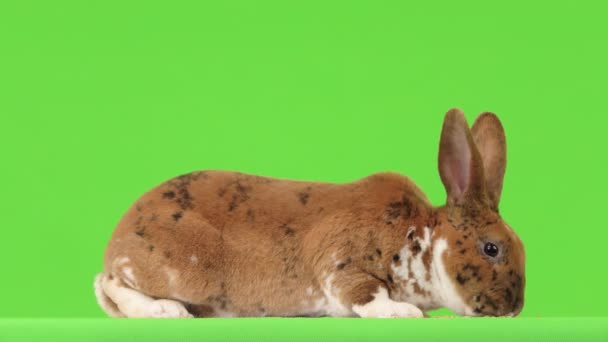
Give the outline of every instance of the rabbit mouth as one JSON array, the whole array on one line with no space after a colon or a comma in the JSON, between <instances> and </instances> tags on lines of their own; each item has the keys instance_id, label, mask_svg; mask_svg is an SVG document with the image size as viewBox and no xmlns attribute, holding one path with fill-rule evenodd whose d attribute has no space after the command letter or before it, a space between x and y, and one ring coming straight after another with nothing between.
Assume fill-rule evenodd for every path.
<instances>
[{"instance_id":1,"label":"rabbit mouth","mask_svg":"<svg viewBox=\"0 0 608 342\"><path fill-rule=\"evenodd\" d=\"M474 305L473 312L474 316L491 316L496 317L500 316L513 317L518 315L522 308L521 301L516 301L512 303L507 303L510 305L506 305L499 301L500 299L487 294L479 293L473 296Z\"/></svg>"}]
</instances>

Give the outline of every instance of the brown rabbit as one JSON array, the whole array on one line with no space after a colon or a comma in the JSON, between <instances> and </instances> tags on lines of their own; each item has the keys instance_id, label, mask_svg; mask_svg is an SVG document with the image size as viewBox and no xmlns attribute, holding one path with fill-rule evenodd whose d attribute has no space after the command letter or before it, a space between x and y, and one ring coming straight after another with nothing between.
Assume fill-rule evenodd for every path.
<instances>
[{"instance_id":1,"label":"brown rabbit","mask_svg":"<svg viewBox=\"0 0 608 342\"><path fill-rule=\"evenodd\" d=\"M94 281L99 305L112 317L194 317L296 316L423 317L424 311L444 306L461 315L514 316L522 310L524 291L524 246L515 233L500 217L498 208L506 162L505 138L501 123L493 113L481 113L470 131L462 111L453 108L446 114L439 149L439 171L447 193L447 205L434 208L419 188L407 177L394 173L379 173L347 184L337 184L282 180L233 172L211 171L195 172L172 179L144 194L124 215L113 234L105 253L104 270Z\"/></svg>"}]
</instances>

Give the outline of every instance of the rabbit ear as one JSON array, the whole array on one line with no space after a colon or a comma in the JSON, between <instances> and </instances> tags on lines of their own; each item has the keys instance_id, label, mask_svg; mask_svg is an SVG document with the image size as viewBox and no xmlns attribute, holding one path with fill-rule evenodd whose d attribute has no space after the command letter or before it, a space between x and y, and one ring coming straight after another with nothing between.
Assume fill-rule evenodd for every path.
<instances>
[{"instance_id":1,"label":"rabbit ear","mask_svg":"<svg viewBox=\"0 0 608 342\"><path fill-rule=\"evenodd\" d=\"M446 189L448 200L448 204L460 204L472 201L483 201L485 196L483 169L482 161L470 131L463 112L458 109L452 109L446 113L441 136L439 151L439 170L442 181Z\"/></svg>"},{"instance_id":2,"label":"rabbit ear","mask_svg":"<svg viewBox=\"0 0 608 342\"><path fill-rule=\"evenodd\" d=\"M506 140L502 124L496 115L490 112L486 112L479 115L472 127L471 131L475 144L479 150L482 159L485 178L485 186L487 194L493 209L497 211L502 189L503 180L506 167Z\"/></svg>"}]
</instances>

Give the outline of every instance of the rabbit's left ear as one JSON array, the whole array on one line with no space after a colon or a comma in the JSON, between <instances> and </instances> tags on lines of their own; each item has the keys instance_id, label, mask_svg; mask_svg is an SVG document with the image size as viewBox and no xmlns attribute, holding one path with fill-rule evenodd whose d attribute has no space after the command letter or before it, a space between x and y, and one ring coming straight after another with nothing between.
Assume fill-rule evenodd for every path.
<instances>
[{"instance_id":1,"label":"rabbit's left ear","mask_svg":"<svg viewBox=\"0 0 608 342\"><path fill-rule=\"evenodd\" d=\"M506 141L503 127L499 119L495 114L488 112L484 112L478 116L471 129L471 132L476 146L481 156L483 164L485 183L485 188L492 207L497 212L501 194L504 175L506 167Z\"/></svg>"},{"instance_id":2,"label":"rabbit's left ear","mask_svg":"<svg viewBox=\"0 0 608 342\"><path fill-rule=\"evenodd\" d=\"M482 202L486 201L485 184L482 161L467 123L464 114L460 109L455 108L448 111L445 116L440 140L439 153L439 170L442 181L446 189L448 200L448 204L465 204L469 205L475 202Z\"/></svg>"}]
</instances>

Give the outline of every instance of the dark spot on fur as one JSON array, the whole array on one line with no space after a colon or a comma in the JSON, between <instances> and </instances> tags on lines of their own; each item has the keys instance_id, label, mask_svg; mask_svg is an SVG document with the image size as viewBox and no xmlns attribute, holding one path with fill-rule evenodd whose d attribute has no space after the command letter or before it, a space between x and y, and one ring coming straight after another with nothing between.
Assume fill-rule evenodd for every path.
<instances>
[{"instance_id":1,"label":"dark spot on fur","mask_svg":"<svg viewBox=\"0 0 608 342\"><path fill-rule=\"evenodd\" d=\"M463 276L459 273L457 273L456 279L460 285L463 285L470 279Z\"/></svg>"},{"instance_id":2,"label":"dark spot on fur","mask_svg":"<svg viewBox=\"0 0 608 342\"><path fill-rule=\"evenodd\" d=\"M136 229L135 234L141 237L145 236L144 235L144 229L143 228L141 229L137 230Z\"/></svg>"},{"instance_id":3,"label":"dark spot on fur","mask_svg":"<svg viewBox=\"0 0 608 342\"><path fill-rule=\"evenodd\" d=\"M249 193L251 187L243 185L238 180L230 183L219 191L220 197L224 195L229 187L234 186L235 192L232 196L231 200L228 207L228 211L231 212L237 209L239 206L250 198Z\"/></svg>"},{"instance_id":4,"label":"dark spot on fur","mask_svg":"<svg viewBox=\"0 0 608 342\"><path fill-rule=\"evenodd\" d=\"M153 251L155 247L153 245L149 245L148 248L148 249L151 253Z\"/></svg>"},{"instance_id":5,"label":"dark spot on fur","mask_svg":"<svg viewBox=\"0 0 608 342\"><path fill-rule=\"evenodd\" d=\"M413 256L414 255L418 254L421 250L421 247L418 241L416 241L412 247Z\"/></svg>"},{"instance_id":6,"label":"dark spot on fur","mask_svg":"<svg viewBox=\"0 0 608 342\"><path fill-rule=\"evenodd\" d=\"M166 251L165 250L164 255L166 258L170 258L171 257L171 253L170 251Z\"/></svg>"},{"instance_id":7,"label":"dark spot on fur","mask_svg":"<svg viewBox=\"0 0 608 342\"><path fill-rule=\"evenodd\" d=\"M465 264L463 267L463 272L469 271L474 278L478 277L479 276L480 266L476 265L473 265L469 263L465 263Z\"/></svg>"},{"instance_id":8,"label":"dark spot on fur","mask_svg":"<svg viewBox=\"0 0 608 342\"><path fill-rule=\"evenodd\" d=\"M389 274L388 273L387 278L390 283L394 283L393 277Z\"/></svg>"},{"instance_id":9,"label":"dark spot on fur","mask_svg":"<svg viewBox=\"0 0 608 342\"><path fill-rule=\"evenodd\" d=\"M187 174L176 177L166 183L171 189L163 193L163 197L169 199L174 199L177 204L184 210L194 208L193 199L188 190L190 183L198 179L203 173L201 172L194 172Z\"/></svg>"},{"instance_id":10,"label":"dark spot on fur","mask_svg":"<svg viewBox=\"0 0 608 342\"><path fill-rule=\"evenodd\" d=\"M411 230L407 233L406 238L409 240L413 240L414 235L415 231L416 230Z\"/></svg>"},{"instance_id":11,"label":"dark spot on fur","mask_svg":"<svg viewBox=\"0 0 608 342\"><path fill-rule=\"evenodd\" d=\"M232 211L238 207L237 200L237 196L235 195L234 194L227 210L231 212Z\"/></svg>"},{"instance_id":12,"label":"dark spot on fur","mask_svg":"<svg viewBox=\"0 0 608 342\"><path fill-rule=\"evenodd\" d=\"M345 269L343 268L347 265L346 264L342 262L343 263L339 263L337 266L337 269L340 270Z\"/></svg>"},{"instance_id":13,"label":"dark spot on fur","mask_svg":"<svg viewBox=\"0 0 608 342\"><path fill-rule=\"evenodd\" d=\"M396 262L400 260L400 256L398 254L394 254L393 257L393 261L394 261Z\"/></svg>"},{"instance_id":14,"label":"dark spot on fur","mask_svg":"<svg viewBox=\"0 0 608 342\"><path fill-rule=\"evenodd\" d=\"M491 307L492 307L493 310L497 310L498 308L498 307L494 300L487 296L485 296L485 304L486 304Z\"/></svg>"},{"instance_id":15,"label":"dark spot on fur","mask_svg":"<svg viewBox=\"0 0 608 342\"><path fill-rule=\"evenodd\" d=\"M378 248L376 248L376 253L379 255L377 256L382 256L382 251Z\"/></svg>"},{"instance_id":16,"label":"dark spot on fur","mask_svg":"<svg viewBox=\"0 0 608 342\"><path fill-rule=\"evenodd\" d=\"M474 311L474 313L479 314L481 314L481 309L479 308L475 308Z\"/></svg>"},{"instance_id":17,"label":"dark spot on fur","mask_svg":"<svg viewBox=\"0 0 608 342\"><path fill-rule=\"evenodd\" d=\"M173 191L167 191L163 193L163 198L169 199L173 199L175 196L175 192Z\"/></svg>"},{"instance_id":18,"label":"dark spot on fur","mask_svg":"<svg viewBox=\"0 0 608 342\"><path fill-rule=\"evenodd\" d=\"M408 218L415 215L417 213L417 209L413 205L407 195L403 195L401 201L393 202L389 203L386 210L386 215L391 219L396 219L400 217L404 218Z\"/></svg>"},{"instance_id":19,"label":"dark spot on fur","mask_svg":"<svg viewBox=\"0 0 608 342\"><path fill-rule=\"evenodd\" d=\"M513 299L512 293L510 289L506 289L505 292L505 300L507 303L511 303Z\"/></svg>"},{"instance_id":20,"label":"dark spot on fur","mask_svg":"<svg viewBox=\"0 0 608 342\"><path fill-rule=\"evenodd\" d=\"M417 282L414 282L413 285L414 292L418 294L424 294L425 292L419 285Z\"/></svg>"},{"instance_id":21,"label":"dark spot on fur","mask_svg":"<svg viewBox=\"0 0 608 342\"><path fill-rule=\"evenodd\" d=\"M284 229L285 235L288 236L292 236L296 233L295 232L291 227L286 224L285 224L280 227L283 229Z\"/></svg>"},{"instance_id":22,"label":"dark spot on fur","mask_svg":"<svg viewBox=\"0 0 608 342\"><path fill-rule=\"evenodd\" d=\"M480 302L481 296L479 295L475 295L474 298L475 302Z\"/></svg>"},{"instance_id":23,"label":"dark spot on fur","mask_svg":"<svg viewBox=\"0 0 608 342\"><path fill-rule=\"evenodd\" d=\"M460 246L464 243L460 240L457 240L456 243L456 245Z\"/></svg>"},{"instance_id":24,"label":"dark spot on fur","mask_svg":"<svg viewBox=\"0 0 608 342\"><path fill-rule=\"evenodd\" d=\"M183 213L181 212L175 212L172 216L175 221L179 221L183 216Z\"/></svg>"},{"instance_id":25,"label":"dark spot on fur","mask_svg":"<svg viewBox=\"0 0 608 342\"><path fill-rule=\"evenodd\" d=\"M188 189L186 186L182 186L184 187L178 188L178 196L176 200L177 204L183 209L187 209L192 208L195 206L192 204L193 198L190 194Z\"/></svg>"},{"instance_id":26,"label":"dark spot on fur","mask_svg":"<svg viewBox=\"0 0 608 342\"><path fill-rule=\"evenodd\" d=\"M255 213L252 209L248 209L246 213L248 222L253 223L255 220Z\"/></svg>"},{"instance_id":27,"label":"dark spot on fur","mask_svg":"<svg viewBox=\"0 0 608 342\"><path fill-rule=\"evenodd\" d=\"M305 192L301 192L297 194L299 195L298 196L299 200L302 205L306 205L309 199L310 195L310 194Z\"/></svg>"},{"instance_id":28,"label":"dark spot on fur","mask_svg":"<svg viewBox=\"0 0 608 342\"><path fill-rule=\"evenodd\" d=\"M367 260L372 261L374 260L374 256L372 255L367 255L366 258Z\"/></svg>"},{"instance_id":29,"label":"dark spot on fur","mask_svg":"<svg viewBox=\"0 0 608 342\"><path fill-rule=\"evenodd\" d=\"M496 270L493 270L492 273L492 281L495 281L497 278L497 274Z\"/></svg>"},{"instance_id":30,"label":"dark spot on fur","mask_svg":"<svg viewBox=\"0 0 608 342\"><path fill-rule=\"evenodd\" d=\"M466 251L466 249L462 249L459 251L461 255L462 253L464 255Z\"/></svg>"},{"instance_id":31,"label":"dark spot on fur","mask_svg":"<svg viewBox=\"0 0 608 342\"><path fill-rule=\"evenodd\" d=\"M248 187L243 186L238 180L236 183L236 188L237 192L243 194L247 192L249 190Z\"/></svg>"}]
</instances>

